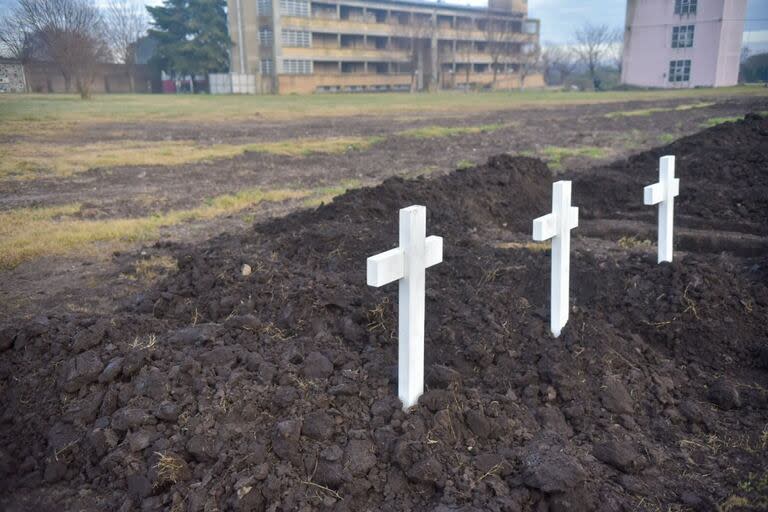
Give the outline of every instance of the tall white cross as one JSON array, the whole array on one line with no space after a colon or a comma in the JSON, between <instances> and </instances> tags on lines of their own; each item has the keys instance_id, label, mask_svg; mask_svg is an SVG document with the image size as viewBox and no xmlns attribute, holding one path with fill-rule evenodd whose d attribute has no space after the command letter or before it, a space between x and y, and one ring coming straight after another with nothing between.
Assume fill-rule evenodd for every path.
<instances>
[{"instance_id":1,"label":"tall white cross","mask_svg":"<svg viewBox=\"0 0 768 512\"><path fill-rule=\"evenodd\" d=\"M660 178L658 183L644 187L644 204L649 205L659 204L658 229L658 264L665 261L671 262L673 258L673 227L674 197L678 196L680 180L674 177L675 171L675 156L662 156L660 160Z\"/></svg>"},{"instance_id":2,"label":"tall white cross","mask_svg":"<svg viewBox=\"0 0 768 512\"><path fill-rule=\"evenodd\" d=\"M538 241L552 239L551 274L551 313L550 324L553 335L557 338L568 320L569 314L569 275L570 253L570 230L578 227L578 207L571 206L571 181L557 181L553 185L552 213L539 217L533 221L533 240Z\"/></svg>"},{"instance_id":3,"label":"tall white cross","mask_svg":"<svg viewBox=\"0 0 768 512\"><path fill-rule=\"evenodd\" d=\"M398 330L399 341L398 358L398 395L405 409L415 405L423 392L424 372L425 277L425 269L442 261L443 237L433 236L426 237L426 208L422 206L412 206L399 210L399 247L371 257L367 258L367 285L378 287L399 280L399 307Z\"/></svg>"}]
</instances>

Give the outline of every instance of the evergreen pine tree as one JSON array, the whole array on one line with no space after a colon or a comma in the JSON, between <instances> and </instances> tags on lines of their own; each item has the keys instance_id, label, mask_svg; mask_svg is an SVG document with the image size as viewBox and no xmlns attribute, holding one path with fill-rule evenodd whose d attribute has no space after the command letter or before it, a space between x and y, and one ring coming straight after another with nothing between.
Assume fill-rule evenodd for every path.
<instances>
[{"instance_id":1,"label":"evergreen pine tree","mask_svg":"<svg viewBox=\"0 0 768 512\"><path fill-rule=\"evenodd\" d=\"M227 71L229 66L229 51L232 44L228 33L225 6L225 0L165 0L161 6L147 8L153 20L153 28L148 31L158 42L156 53L153 59L161 69L179 75L189 75L204 74Z\"/></svg>"}]
</instances>

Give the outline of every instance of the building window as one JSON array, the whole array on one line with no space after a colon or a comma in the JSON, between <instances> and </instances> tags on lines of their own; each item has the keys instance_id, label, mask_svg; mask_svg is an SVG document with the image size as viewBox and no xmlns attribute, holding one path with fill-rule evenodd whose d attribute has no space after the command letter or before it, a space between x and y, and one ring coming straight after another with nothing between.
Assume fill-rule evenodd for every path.
<instances>
[{"instance_id":1,"label":"building window","mask_svg":"<svg viewBox=\"0 0 768 512\"><path fill-rule=\"evenodd\" d=\"M688 25L686 26L679 26L673 27L672 38L672 48L685 48L692 47L694 38L694 25Z\"/></svg>"},{"instance_id":2,"label":"building window","mask_svg":"<svg viewBox=\"0 0 768 512\"><path fill-rule=\"evenodd\" d=\"M283 46L290 47L311 47L311 34L307 31L289 30L283 29L281 41Z\"/></svg>"},{"instance_id":3,"label":"building window","mask_svg":"<svg viewBox=\"0 0 768 512\"><path fill-rule=\"evenodd\" d=\"M273 42L273 30L269 27L261 27L259 30L259 41L262 46L272 46Z\"/></svg>"},{"instance_id":4,"label":"building window","mask_svg":"<svg viewBox=\"0 0 768 512\"><path fill-rule=\"evenodd\" d=\"M535 34L537 33L538 25L536 22L530 21L526 21L523 26L523 32L526 34Z\"/></svg>"},{"instance_id":5,"label":"building window","mask_svg":"<svg viewBox=\"0 0 768 512\"><path fill-rule=\"evenodd\" d=\"M670 61L669 72L669 82L686 82L690 80L691 60L674 60Z\"/></svg>"},{"instance_id":6,"label":"building window","mask_svg":"<svg viewBox=\"0 0 768 512\"><path fill-rule=\"evenodd\" d=\"M274 68L272 59L262 59L260 65L260 71L262 75L272 75L274 71Z\"/></svg>"},{"instance_id":7,"label":"building window","mask_svg":"<svg viewBox=\"0 0 768 512\"><path fill-rule=\"evenodd\" d=\"M259 15L263 16L270 15L272 11L272 0L257 0L257 10Z\"/></svg>"},{"instance_id":8,"label":"building window","mask_svg":"<svg viewBox=\"0 0 768 512\"><path fill-rule=\"evenodd\" d=\"M688 14L696 14L697 10L697 0L675 0L675 8L674 13L679 15Z\"/></svg>"},{"instance_id":9,"label":"building window","mask_svg":"<svg viewBox=\"0 0 768 512\"><path fill-rule=\"evenodd\" d=\"M310 13L310 3L306 1L296 0L280 0L280 7L281 13L287 16L292 16L309 17Z\"/></svg>"},{"instance_id":10,"label":"building window","mask_svg":"<svg viewBox=\"0 0 768 512\"><path fill-rule=\"evenodd\" d=\"M283 73L288 74L312 74L312 61L308 60L297 60L287 59L283 61Z\"/></svg>"}]
</instances>

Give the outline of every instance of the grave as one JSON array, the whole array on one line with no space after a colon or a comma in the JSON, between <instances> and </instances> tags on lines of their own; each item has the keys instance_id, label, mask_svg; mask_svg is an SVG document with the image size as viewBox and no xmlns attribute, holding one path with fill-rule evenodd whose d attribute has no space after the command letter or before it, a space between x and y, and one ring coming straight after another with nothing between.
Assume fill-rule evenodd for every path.
<instances>
[{"instance_id":1,"label":"grave","mask_svg":"<svg viewBox=\"0 0 768 512\"><path fill-rule=\"evenodd\" d=\"M405 409L415 405L423 392L424 383L424 335L425 313L425 269L442 261L443 239L437 236L426 237L426 208L422 206L412 206L399 210L399 247L371 257L367 258L367 285L379 287L394 281L399 281L398 350L398 395Z\"/></svg>"},{"instance_id":2,"label":"grave","mask_svg":"<svg viewBox=\"0 0 768 512\"><path fill-rule=\"evenodd\" d=\"M551 331L555 337L559 337L562 329L567 323L569 315L569 300L570 230L578 227L578 208L571 206L571 181L558 181L553 184L552 212L533 221L533 240L538 241L552 240L551 263L551 314L550 321Z\"/></svg>"},{"instance_id":3,"label":"grave","mask_svg":"<svg viewBox=\"0 0 768 512\"><path fill-rule=\"evenodd\" d=\"M658 229L658 263L665 262L671 262L673 258L673 229L674 197L679 196L679 179L675 178L675 157L667 155L660 158L660 178L658 183L644 187L644 204L649 205L659 204Z\"/></svg>"}]
</instances>

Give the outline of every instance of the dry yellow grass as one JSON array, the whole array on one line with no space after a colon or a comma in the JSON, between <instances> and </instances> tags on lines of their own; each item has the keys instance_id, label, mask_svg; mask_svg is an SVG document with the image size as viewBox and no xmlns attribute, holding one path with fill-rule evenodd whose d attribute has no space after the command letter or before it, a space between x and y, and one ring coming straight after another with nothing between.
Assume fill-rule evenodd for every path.
<instances>
[{"instance_id":1,"label":"dry yellow grass","mask_svg":"<svg viewBox=\"0 0 768 512\"><path fill-rule=\"evenodd\" d=\"M654 113L661 112L683 111L709 107L716 104L713 102L699 102L697 103L680 105L676 107L663 107L623 111L612 112L605 115L605 117L611 118L618 117L629 117L648 116Z\"/></svg>"},{"instance_id":2,"label":"dry yellow grass","mask_svg":"<svg viewBox=\"0 0 768 512\"><path fill-rule=\"evenodd\" d=\"M360 180L347 180L336 186L325 187L265 190L257 188L245 189L233 194L220 195L206 200L203 205L191 209L177 210L141 217L92 220L77 218L82 206L78 203L40 208L20 208L0 213L0 270L10 269L25 261L48 255L58 255L94 247L95 242L131 242L151 240L157 238L161 229L189 221L202 221L239 212L263 202L275 202L304 199L303 206L310 207L329 202L350 189L361 186ZM136 268L136 275L125 277L150 280L160 271L166 271L177 263L169 258L140 261Z\"/></svg>"},{"instance_id":3,"label":"dry yellow grass","mask_svg":"<svg viewBox=\"0 0 768 512\"><path fill-rule=\"evenodd\" d=\"M176 259L167 255L151 256L145 259L139 259L134 266L134 272L130 274L124 274L120 277L150 283L154 281L161 276L177 269L179 264Z\"/></svg>"},{"instance_id":4,"label":"dry yellow grass","mask_svg":"<svg viewBox=\"0 0 768 512\"><path fill-rule=\"evenodd\" d=\"M81 207L75 204L40 209L22 208L0 214L0 269L12 268L24 261L45 255L61 254L99 242L112 242L117 241L130 242L151 239L157 237L160 229L187 221L204 220L239 211L265 201L274 202L307 197L312 194L312 190L279 189L275 190L247 189L237 193L214 197L201 206L192 209L178 210L146 217L93 220L86 220L73 217Z\"/></svg>"},{"instance_id":5,"label":"dry yellow grass","mask_svg":"<svg viewBox=\"0 0 768 512\"><path fill-rule=\"evenodd\" d=\"M28 140L9 144L0 149L0 179L31 179L43 176L67 177L95 168L109 168L125 166L172 166L234 157L247 152L259 152L292 157L306 156L316 153L332 154L364 150L386 139L380 136L365 137L333 137L321 139L289 139L280 141L250 144L229 144L201 145L191 140L167 141L148 141L136 140L90 143L80 145L64 144L52 144L48 142ZM495 131L506 126L502 124L456 127L430 126L398 132L398 136L420 138L437 138L457 135Z\"/></svg>"},{"instance_id":6,"label":"dry yellow grass","mask_svg":"<svg viewBox=\"0 0 768 512\"><path fill-rule=\"evenodd\" d=\"M397 135L405 137L420 138L438 138L459 135L492 132L508 126L508 125L498 123L494 124L490 124L474 126L461 126L457 127L435 126L429 126L398 132Z\"/></svg>"},{"instance_id":7,"label":"dry yellow grass","mask_svg":"<svg viewBox=\"0 0 768 512\"><path fill-rule=\"evenodd\" d=\"M69 176L92 168L126 166L169 166L232 157L251 151L290 156L300 156L315 153L339 153L367 148L381 139L375 137L349 137L321 139L292 139L283 141L255 144L238 144L199 145L192 141L129 141L94 143L79 145L49 144L26 142L9 144L0 150L0 178L30 179L41 175Z\"/></svg>"},{"instance_id":8,"label":"dry yellow grass","mask_svg":"<svg viewBox=\"0 0 768 512\"><path fill-rule=\"evenodd\" d=\"M548 241L544 242L504 242L495 244L495 247L502 249L525 249L533 252L546 251L551 248L551 242Z\"/></svg>"}]
</instances>

